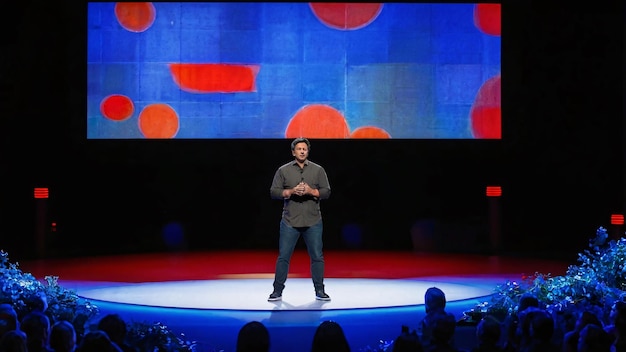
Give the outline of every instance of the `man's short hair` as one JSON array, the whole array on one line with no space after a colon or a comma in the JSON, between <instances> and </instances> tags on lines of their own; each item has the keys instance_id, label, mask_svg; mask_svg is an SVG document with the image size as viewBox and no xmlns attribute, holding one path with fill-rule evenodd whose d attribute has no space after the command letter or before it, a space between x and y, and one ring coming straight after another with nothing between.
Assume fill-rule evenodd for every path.
<instances>
[{"instance_id":1,"label":"man's short hair","mask_svg":"<svg viewBox=\"0 0 626 352\"><path fill-rule=\"evenodd\" d=\"M294 139L291 144L291 150L293 151L298 143L306 143L308 149L310 150L311 146L309 141L308 139L303 137L299 137L299 138Z\"/></svg>"}]
</instances>

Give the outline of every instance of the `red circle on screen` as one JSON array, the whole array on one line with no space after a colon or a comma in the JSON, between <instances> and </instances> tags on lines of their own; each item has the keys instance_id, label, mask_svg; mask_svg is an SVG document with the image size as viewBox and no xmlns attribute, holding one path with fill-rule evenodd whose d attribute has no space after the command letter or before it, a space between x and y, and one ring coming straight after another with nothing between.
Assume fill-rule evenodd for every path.
<instances>
[{"instance_id":1,"label":"red circle on screen","mask_svg":"<svg viewBox=\"0 0 626 352\"><path fill-rule=\"evenodd\" d=\"M486 34L497 36L501 36L501 4L493 4L484 3L475 5L474 12L474 22L477 28L484 32Z\"/></svg>"},{"instance_id":2,"label":"red circle on screen","mask_svg":"<svg viewBox=\"0 0 626 352\"><path fill-rule=\"evenodd\" d=\"M323 23L332 28L347 30L359 29L369 24L375 20L382 8L382 3L326 3L322 2L320 3L310 3L310 7L317 18Z\"/></svg>"},{"instance_id":3,"label":"red circle on screen","mask_svg":"<svg viewBox=\"0 0 626 352\"><path fill-rule=\"evenodd\" d=\"M373 126L364 126L356 129L351 133L350 138L357 139L390 139L391 137L388 132L381 128Z\"/></svg>"},{"instance_id":4,"label":"red circle on screen","mask_svg":"<svg viewBox=\"0 0 626 352\"><path fill-rule=\"evenodd\" d=\"M179 121L177 113L168 104L152 104L145 107L140 113L138 122L139 128L143 135L147 138L171 138L175 136L179 128Z\"/></svg>"},{"instance_id":5,"label":"red circle on screen","mask_svg":"<svg viewBox=\"0 0 626 352\"><path fill-rule=\"evenodd\" d=\"M100 110L103 116L112 120L121 121L129 118L133 114L134 110L134 105L131 99L126 96L122 95L115 94L107 96L103 99L100 105Z\"/></svg>"},{"instance_id":6,"label":"red circle on screen","mask_svg":"<svg viewBox=\"0 0 626 352\"><path fill-rule=\"evenodd\" d=\"M349 135L349 130L344 116L337 110L329 106L321 104L316 104L303 107L293 116L288 125L285 132L285 137L290 138L295 138L303 136L310 138L347 138Z\"/></svg>"},{"instance_id":7,"label":"red circle on screen","mask_svg":"<svg viewBox=\"0 0 626 352\"><path fill-rule=\"evenodd\" d=\"M142 32L149 28L153 23L156 17L156 10L154 6L151 2L117 2L115 6L115 15L120 25L126 29L133 32Z\"/></svg>"}]
</instances>

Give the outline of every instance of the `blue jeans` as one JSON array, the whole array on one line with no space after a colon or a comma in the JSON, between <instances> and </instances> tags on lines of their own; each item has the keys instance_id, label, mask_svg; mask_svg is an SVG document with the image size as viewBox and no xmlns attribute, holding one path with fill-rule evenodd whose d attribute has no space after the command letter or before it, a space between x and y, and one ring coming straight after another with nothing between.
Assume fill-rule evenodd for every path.
<instances>
[{"instance_id":1,"label":"blue jeans","mask_svg":"<svg viewBox=\"0 0 626 352\"><path fill-rule=\"evenodd\" d=\"M300 236L302 237L306 245L310 260L312 281L316 291L324 290L323 278L324 272L323 242L322 240L323 224L322 220L310 227L301 227L295 228L288 225L282 219L280 225L279 254L276 264L275 277L273 285L275 292L282 293L288 275L290 260Z\"/></svg>"}]
</instances>

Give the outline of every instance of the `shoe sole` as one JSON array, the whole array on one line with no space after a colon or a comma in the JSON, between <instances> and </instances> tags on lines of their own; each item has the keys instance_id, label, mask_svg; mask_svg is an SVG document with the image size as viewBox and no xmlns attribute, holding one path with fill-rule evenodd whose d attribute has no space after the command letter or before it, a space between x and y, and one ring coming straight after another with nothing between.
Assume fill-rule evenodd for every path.
<instances>
[{"instance_id":1,"label":"shoe sole","mask_svg":"<svg viewBox=\"0 0 626 352\"><path fill-rule=\"evenodd\" d=\"M282 300L282 297L277 297L279 298L268 298L268 301L272 302L274 301L278 301Z\"/></svg>"},{"instance_id":2,"label":"shoe sole","mask_svg":"<svg viewBox=\"0 0 626 352\"><path fill-rule=\"evenodd\" d=\"M316 297L316 300L324 301L328 301L332 300L330 298Z\"/></svg>"}]
</instances>

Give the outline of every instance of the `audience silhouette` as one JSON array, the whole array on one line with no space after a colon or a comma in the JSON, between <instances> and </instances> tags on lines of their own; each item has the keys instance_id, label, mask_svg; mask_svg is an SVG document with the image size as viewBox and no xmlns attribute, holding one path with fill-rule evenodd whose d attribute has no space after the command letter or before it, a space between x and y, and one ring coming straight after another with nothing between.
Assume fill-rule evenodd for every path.
<instances>
[{"instance_id":1,"label":"audience silhouette","mask_svg":"<svg viewBox=\"0 0 626 352\"><path fill-rule=\"evenodd\" d=\"M626 352L626 302L622 300L615 301L609 314L604 313L605 320L608 315L608 324L604 325L602 319L591 310L578 313L574 310L563 312L550 312L533 294L524 294L520 299L517 312L508 316L502 321L487 313L475 327L475 346L464 350L457 348L454 339L457 327L457 320L454 315L446 311L447 298L444 292L438 287L430 287L424 293L426 314L418 325L418 330L410 331L408 326L401 326L401 333L393 341L391 352L611 352ZM74 325L66 320L59 320L51 326L47 313L47 300L43 299L20 319L18 314L11 304L5 303L0 304L0 352L141 352L139 347L130 345L126 342L128 325L119 314L107 314L98 321L96 330L89 331L81 339L77 334ZM310 352L351 352L350 345L342 327L336 321L326 320L319 324L314 333ZM236 352L270 352L270 334L266 326L258 321L250 321L241 327L237 337Z\"/></svg>"},{"instance_id":2,"label":"audience silhouette","mask_svg":"<svg viewBox=\"0 0 626 352\"><path fill-rule=\"evenodd\" d=\"M519 351L522 337L527 330L527 326L521 326L521 316L523 316L527 309L538 308L540 303L538 299L533 294L525 293L520 298L517 311L510 315L505 319L504 326L505 337L504 342L504 352L515 352Z\"/></svg>"},{"instance_id":3,"label":"audience silhouette","mask_svg":"<svg viewBox=\"0 0 626 352\"><path fill-rule=\"evenodd\" d=\"M18 330L20 327L17 311L13 307L13 306L7 303L2 303L4 304L0 304L0 337L2 337L6 332L14 330Z\"/></svg>"},{"instance_id":4,"label":"audience silhouette","mask_svg":"<svg viewBox=\"0 0 626 352\"><path fill-rule=\"evenodd\" d=\"M53 324L50 331L49 342L49 347L56 352L72 352L75 350L77 341L76 332L74 326L68 321L64 320L60 320Z\"/></svg>"},{"instance_id":5,"label":"audience silhouette","mask_svg":"<svg viewBox=\"0 0 626 352\"><path fill-rule=\"evenodd\" d=\"M31 307L31 311L34 311L44 313L47 311L48 307L48 300L47 295L43 292L38 292L37 294L32 297Z\"/></svg>"},{"instance_id":6,"label":"audience silhouette","mask_svg":"<svg viewBox=\"0 0 626 352\"><path fill-rule=\"evenodd\" d=\"M426 315L419 323L417 333L424 348L426 348L430 345L432 338L432 334L433 318L437 313L444 312L447 302L445 294L442 290L436 287L429 287L424 294L425 302L425 309Z\"/></svg>"},{"instance_id":7,"label":"audience silhouette","mask_svg":"<svg viewBox=\"0 0 626 352\"><path fill-rule=\"evenodd\" d=\"M77 352L123 352L119 346L110 340L109 336L104 331L100 330L94 330L86 333L83 337L80 343L76 349Z\"/></svg>"},{"instance_id":8,"label":"audience silhouette","mask_svg":"<svg viewBox=\"0 0 626 352\"><path fill-rule=\"evenodd\" d=\"M552 339L555 329L555 323L551 313L544 309L540 308L529 308L524 311L521 317L520 317L523 329L520 344L520 352L548 352L560 350L560 345L555 344Z\"/></svg>"},{"instance_id":9,"label":"audience silhouette","mask_svg":"<svg viewBox=\"0 0 626 352\"><path fill-rule=\"evenodd\" d=\"M328 320L319 324L313 337L311 352L350 352L350 347L348 341L340 324L334 321Z\"/></svg>"},{"instance_id":10,"label":"audience silhouette","mask_svg":"<svg viewBox=\"0 0 626 352\"><path fill-rule=\"evenodd\" d=\"M476 332L477 346L471 349L471 352L500 352L504 349L499 345L502 333L502 325L493 315L486 315L481 319L476 328Z\"/></svg>"},{"instance_id":11,"label":"audience silhouette","mask_svg":"<svg viewBox=\"0 0 626 352\"><path fill-rule=\"evenodd\" d=\"M438 287L430 287L424 292L425 306L425 310L426 314L423 319L419 322L417 334L425 351L443 350L443 348L450 348L454 350L454 334L456 323L456 318L451 314L446 311L446 307L447 301L445 293ZM438 336L435 336L435 329L437 329ZM454 321L454 325L449 323Z\"/></svg>"},{"instance_id":12,"label":"audience silhouette","mask_svg":"<svg viewBox=\"0 0 626 352\"><path fill-rule=\"evenodd\" d=\"M19 330L12 330L4 333L0 338L0 352L28 352L27 343L27 336L23 331Z\"/></svg>"},{"instance_id":13,"label":"audience silhouette","mask_svg":"<svg viewBox=\"0 0 626 352\"><path fill-rule=\"evenodd\" d=\"M587 324L580 332L578 343L578 352L611 352L611 339L610 335L602 327L595 324Z\"/></svg>"},{"instance_id":14,"label":"audience silhouette","mask_svg":"<svg viewBox=\"0 0 626 352\"><path fill-rule=\"evenodd\" d=\"M419 337L415 331L409 332L408 326L402 326L401 330L401 334L394 340L392 352L424 352L423 347L420 341Z\"/></svg>"},{"instance_id":15,"label":"audience silhouette","mask_svg":"<svg viewBox=\"0 0 626 352\"><path fill-rule=\"evenodd\" d=\"M456 329L456 319L453 314L443 311L437 311L430 317L428 329L431 334L426 346L424 346L424 351L429 352L461 352L463 351L454 347L453 339Z\"/></svg>"},{"instance_id":16,"label":"audience silhouette","mask_svg":"<svg viewBox=\"0 0 626 352\"><path fill-rule=\"evenodd\" d=\"M238 333L236 347L236 352L269 352L270 348L270 337L269 332L265 325L258 321L251 321L242 326Z\"/></svg>"},{"instance_id":17,"label":"audience silhouette","mask_svg":"<svg viewBox=\"0 0 626 352\"><path fill-rule=\"evenodd\" d=\"M25 315L20 322L21 330L27 335L27 346L29 352L48 352L52 351L48 344L49 335L51 326L50 325L50 318L42 312L38 310L33 310Z\"/></svg>"},{"instance_id":18,"label":"audience silhouette","mask_svg":"<svg viewBox=\"0 0 626 352\"><path fill-rule=\"evenodd\" d=\"M108 335L109 339L117 345L122 351L127 352L137 352L137 349L133 347L126 343L127 331L127 327L126 323L123 319L119 314L107 314L98 321L97 329L103 331Z\"/></svg>"},{"instance_id":19,"label":"audience silhouette","mask_svg":"<svg viewBox=\"0 0 626 352\"><path fill-rule=\"evenodd\" d=\"M593 313L589 311L583 311L580 315L575 324L573 330L566 332L563 338L562 347L563 352L578 352L578 343L580 332L586 325L590 324L594 324L602 327L602 324L599 318Z\"/></svg>"}]
</instances>

